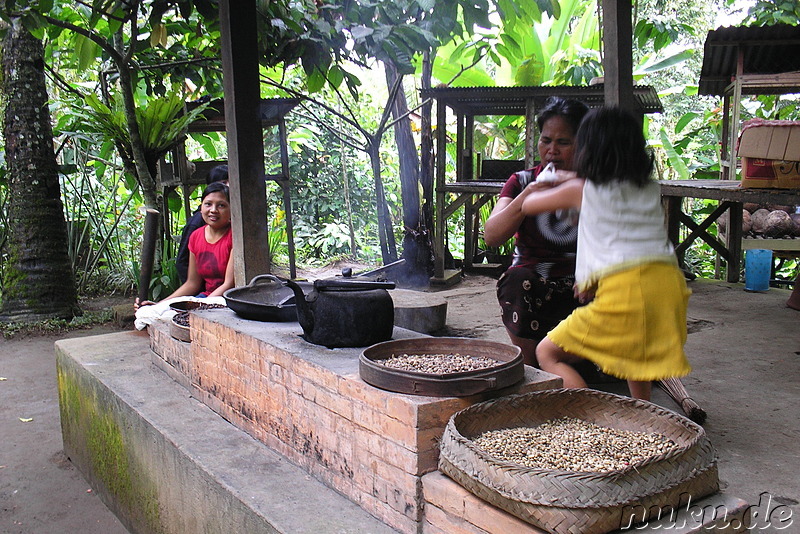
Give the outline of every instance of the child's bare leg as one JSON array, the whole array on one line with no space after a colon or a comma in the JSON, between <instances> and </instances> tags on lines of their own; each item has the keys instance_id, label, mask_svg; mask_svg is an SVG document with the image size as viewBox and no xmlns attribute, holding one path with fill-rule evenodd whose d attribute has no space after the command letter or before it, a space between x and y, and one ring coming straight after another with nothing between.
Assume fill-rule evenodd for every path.
<instances>
[{"instance_id":1,"label":"child's bare leg","mask_svg":"<svg viewBox=\"0 0 800 534\"><path fill-rule=\"evenodd\" d=\"M539 367L535 354L538 341L534 339L523 338L515 336L509 332L509 336L513 344L520 347L523 357L523 363L530 366Z\"/></svg>"},{"instance_id":2,"label":"child's bare leg","mask_svg":"<svg viewBox=\"0 0 800 534\"><path fill-rule=\"evenodd\" d=\"M652 382L648 381L637 381L629 380L627 381L631 397L643 400L650 401L651 396Z\"/></svg>"},{"instance_id":3,"label":"child's bare leg","mask_svg":"<svg viewBox=\"0 0 800 534\"><path fill-rule=\"evenodd\" d=\"M562 377L564 388L583 388L588 387L586 383L578 372L570 365L567 362L577 357L565 351L556 345L546 337L538 344L536 351L536 356L542 370Z\"/></svg>"}]
</instances>

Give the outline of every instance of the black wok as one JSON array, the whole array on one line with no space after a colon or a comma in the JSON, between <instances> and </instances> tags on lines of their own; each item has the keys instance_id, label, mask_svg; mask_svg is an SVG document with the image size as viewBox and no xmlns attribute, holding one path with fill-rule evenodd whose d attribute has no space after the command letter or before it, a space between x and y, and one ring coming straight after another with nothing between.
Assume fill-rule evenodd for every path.
<instances>
[{"instance_id":1,"label":"black wok","mask_svg":"<svg viewBox=\"0 0 800 534\"><path fill-rule=\"evenodd\" d=\"M267 274L254 277L248 285L227 290L223 295L229 308L243 318L253 320L269 322L282 322L297 321L297 315L294 292L280 279L274 275ZM304 293L311 292L313 284L306 282L298 282Z\"/></svg>"}]
</instances>

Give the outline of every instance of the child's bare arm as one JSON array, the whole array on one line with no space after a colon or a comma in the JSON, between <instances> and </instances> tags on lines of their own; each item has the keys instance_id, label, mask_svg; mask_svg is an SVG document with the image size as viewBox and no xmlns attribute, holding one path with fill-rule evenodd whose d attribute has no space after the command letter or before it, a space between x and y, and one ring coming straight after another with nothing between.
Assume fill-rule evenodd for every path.
<instances>
[{"instance_id":1,"label":"child's bare arm","mask_svg":"<svg viewBox=\"0 0 800 534\"><path fill-rule=\"evenodd\" d=\"M550 212L561 209L580 208L584 181L583 179L569 179L559 185L545 190L533 191L523 200L522 211L525 215L534 215L539 213Z\"/></svg>"}]
</instances>

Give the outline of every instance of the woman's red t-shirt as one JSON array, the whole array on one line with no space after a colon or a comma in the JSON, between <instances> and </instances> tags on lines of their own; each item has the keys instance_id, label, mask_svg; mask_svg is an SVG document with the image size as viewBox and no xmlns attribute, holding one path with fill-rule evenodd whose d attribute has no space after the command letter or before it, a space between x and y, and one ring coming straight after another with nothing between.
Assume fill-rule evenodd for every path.
<instances>
[{"instance_id":1,"label":"woman's red t-shirt","mask_svg":"<svg viewBox=\"0 0 800 534\"><path fill-rule=\"evenodd\" d=\"M189 240L189 250L195 257L195 262L198 274L204 280L204 290L201 292L207 296L224 283L226 271L232 247L232 232L230 228L224 236L215 243L209 244L205 237L205 225L192 233Z\"/></svg>"}]
</instances>

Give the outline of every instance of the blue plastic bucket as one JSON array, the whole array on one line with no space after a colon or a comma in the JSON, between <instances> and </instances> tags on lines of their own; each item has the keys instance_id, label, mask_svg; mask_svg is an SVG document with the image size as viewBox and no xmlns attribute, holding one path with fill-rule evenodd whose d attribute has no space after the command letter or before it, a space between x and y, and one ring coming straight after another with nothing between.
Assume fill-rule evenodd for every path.
<instances>
[{"instance_id":1,"label":"blue plastic bucket","mask_svg":"<svg viewBox=\"0 0 800 534\"><path fill-rule=\"evenodd\" d=\"M745 264L745 290L750 291L767 291L769 288L769 283L772 266L772 251L764 249L752 249L746 251Z\"/></svg>"}]
</instances>

